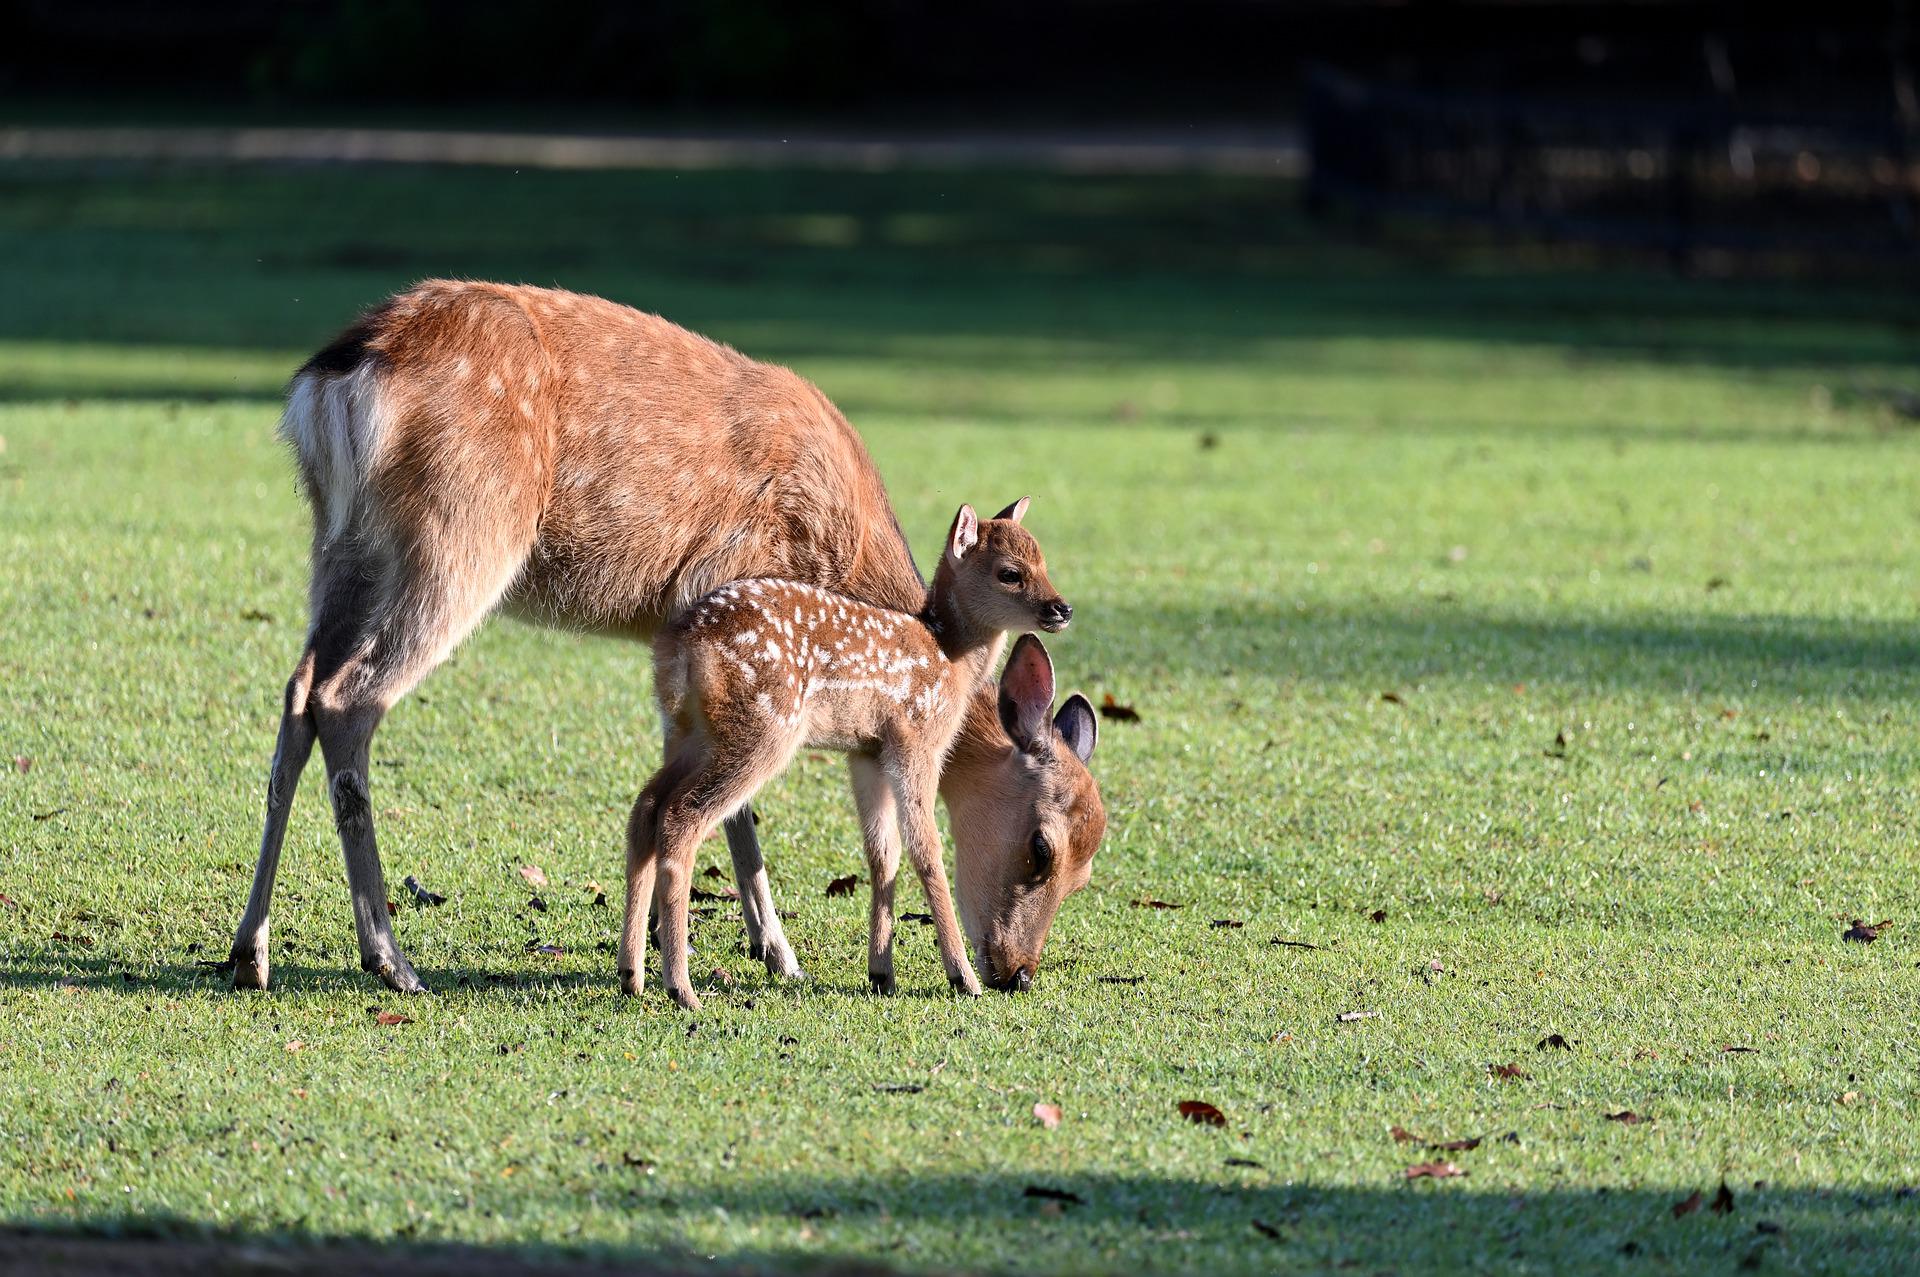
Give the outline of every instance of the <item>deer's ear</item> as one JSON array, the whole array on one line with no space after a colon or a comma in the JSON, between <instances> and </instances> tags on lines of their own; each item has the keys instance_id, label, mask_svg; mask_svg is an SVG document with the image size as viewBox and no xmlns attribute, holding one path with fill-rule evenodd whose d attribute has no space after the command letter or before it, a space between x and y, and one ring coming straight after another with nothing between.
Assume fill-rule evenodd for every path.
<instances>
[{"instance_id":1,"label":"deer's ear","mask_svg":"<svg viewBox=\"0 0 1920 1277\"><path fill-rule=\"evenodd\" d=\"M1024 750L1031 751L1050 739L1051 726L1048 717L1054 694L1054 673L1048 653L1038 638L1030 633L1021 635L1014 645L1002 675L998 695L998 712L1001 724L1015 744Z\"/></svg>"},{"instance_id":2,"label":"deer's ear","mask_svg":"<svg viewBox=\"0 0 1920 1277\"><path fill-rule=\"evenodd\" d=\"M1083 764L1089 761L1096 747L1098 734L1097 719L1093 706L1087 697L1077 692L1068 697L1054 718L1054 727Z\"/></svg>"},{"instance_id":3,"label":"deer's ear","mask_svg":"<svg viewBox=\"0 0 1920 1277\"><path fill-rule=\"evenodd\" d=\"M998 520L1008 520L1016 523L1020 522L1031 501L1031 496L1023 496L1022 498L1006 507L994 517Z\"/></svg>"},{"instance_id":4,"label":"deer's ear","mask_svg":"<svg viewBox=\"0 0 1920 1277\"><path fill-rule=\"evenodd\" d=\"M949 557L958 562L978 541L978 519L971 505L963 504L959 509L950 528L947 551Z\"/></svg>"}]
</instances>

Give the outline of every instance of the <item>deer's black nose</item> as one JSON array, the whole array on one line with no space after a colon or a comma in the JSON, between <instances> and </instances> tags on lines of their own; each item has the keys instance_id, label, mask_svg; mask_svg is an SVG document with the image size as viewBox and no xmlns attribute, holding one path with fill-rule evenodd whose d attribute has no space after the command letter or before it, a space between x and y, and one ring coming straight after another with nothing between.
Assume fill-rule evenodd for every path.
<instances>
[{"instance_id":1,"label":"deer's black nose","mask_svg":"<svg viewBox=\"0 0 1920 1277\"><path fill-rule=\"evenodd\" d=\"M1041 619L1048 630L1057 630L1065 627L1070 620L1073 612L1072 607L1063 600L1055 600L1043 606L1041 610Z\"/></svg>"},{"instance_id":2,"label":"deer's black nose","mask_svg":"<svg viewBox=\"0 0 1920 1277\"><path fill-rule=\"evenodd\" d=\"M1032 985L1032 968L1023 966L1015 972L1009 986L1010 990L1014 992L1026 992L1030 990Z\"/></svg>"}]
</instances>

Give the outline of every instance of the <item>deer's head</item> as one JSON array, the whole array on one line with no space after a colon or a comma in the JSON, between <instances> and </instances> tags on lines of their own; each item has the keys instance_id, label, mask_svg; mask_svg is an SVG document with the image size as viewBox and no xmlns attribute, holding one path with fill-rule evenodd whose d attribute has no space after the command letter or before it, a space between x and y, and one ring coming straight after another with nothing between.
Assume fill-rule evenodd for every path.
<instances>
[{"instance_id":1,"label":"deer's head","mask_svg":"<svg viewBox=\"0 0 1920 1277\"><path fill-rule=\"evenodd\" d=\"M1053 712L1054 678L1050 657L1037 637L1026 633L1015 643L997 691L990 682L978 691L941 783L956 846L955 873L959 910L980 974L992 987L1021 992L1030 986L1053 920L1065 898L1086 885L1107 821L1098 788L1087 768L1097 740L1097 719L1089 700L1076 692Z\"/></svg>"},{"instance_id":2,"label":"deer's head","mask_svg":"<svg viewBox=\"0 0 1920 1277\"><path fill-rule=\"evenodd\" d=\"M1055 632L1066 628L1073 611L1049 580L1044 556L1036 539L1019 524L1031 498L1021 498L990 520L979 521L971 506L963 505L955 515L934 581L934 593L945 597L945 610L968 627L984 631L1017 632L1035 628Z\"/></svg>"}]
</instances>

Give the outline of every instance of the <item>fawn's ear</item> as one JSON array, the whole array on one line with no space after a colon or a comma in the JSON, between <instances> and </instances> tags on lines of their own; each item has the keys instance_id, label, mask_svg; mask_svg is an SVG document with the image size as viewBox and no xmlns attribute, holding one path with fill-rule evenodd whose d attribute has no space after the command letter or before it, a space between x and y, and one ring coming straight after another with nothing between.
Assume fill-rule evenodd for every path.
<instances>
[{"instance_id":1,"label":"fawn's ear","mask_svg":"<svg viewBox=\"0 0 1920 1277\"><path fill-rule=\"evenodd\" d=\"M1031 751L1050 740L1051 725L1048 718L1054 694L1054 674L1049 655L1035 634L1022 634L1014 645L1002 675L998 695L998 714L1002 725L1013 742L1024 750Z\"/></svg>"},{"instance_id":2,"label":"fawn's ear","mask_svg":"<svg viewBox=\"0 0 1920 1277\"><path fill-rule=\"evenodd\" d=\"M978 541L978 519L971 505L964 504L959 508L950 529L946 554L957 563Z\"/></svg>"},{"instance_id":3,"label":"fawn's ear","mask_svg":"<svg viewBox=\"0 0 1920 1277\"><path fill-rule=\"evenodd\" d=\"M1083 764L1089 762L1097 743L1098 732L1096 712L1087 697L1077 692L1068 697L1054 718L1054 727Z\"/></svg>"},{"instance_id":4,"label":"fawn's ear","mask_svg":"<svg viewBox=\"0 0 1920 1277\"><path fill-rule=\"evenodd\" d=\"M1023 496L1022 498L1006 507L995 516L995 520L1008 520L1016 523L1020 522L1031 501L1031 496Z\"/></svg>"}]
</instances>

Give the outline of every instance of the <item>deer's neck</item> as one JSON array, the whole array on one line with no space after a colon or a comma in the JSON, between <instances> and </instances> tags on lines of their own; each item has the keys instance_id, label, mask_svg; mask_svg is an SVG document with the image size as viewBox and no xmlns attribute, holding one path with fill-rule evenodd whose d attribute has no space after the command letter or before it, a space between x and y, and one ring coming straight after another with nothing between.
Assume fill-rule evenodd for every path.
<instances>
[{"instance_id":1,"label":"deer's neck","mask_svg":"<svg viewBox=\"0 0 1920 1277\"><path fill-rule=\"evenodd\" d=\"M962 686L969 691L990 675L1005 639L1004 632L996 628L988 628L975 623L958 608L951 592L945 589L944 571L937 573L934 587L929 591L920 618L933 636L943 654L960 674Z\"/></svg>"}]
</instances>

